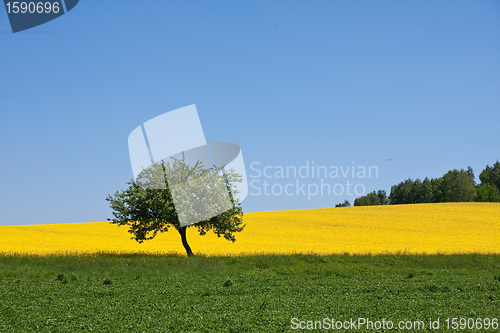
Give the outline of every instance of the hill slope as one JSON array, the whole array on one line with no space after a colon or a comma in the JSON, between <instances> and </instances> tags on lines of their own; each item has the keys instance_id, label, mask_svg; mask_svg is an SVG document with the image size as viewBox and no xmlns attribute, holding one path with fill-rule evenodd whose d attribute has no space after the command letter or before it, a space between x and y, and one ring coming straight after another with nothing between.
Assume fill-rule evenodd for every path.
<instances>
[{"instance_id":1,"label":"hill slope","mask_svg":"<svg viewBox=\"0 0 500 333\"><path fill-rule=\"evenodd\" d=\"M246 226L243 232L236 235L237 240L234 244L212 234L200 237L195 228L188 229L188 240L195 254L218 255L238 255L248 253L314 253L319 254L342 253L462 253L467 252L490 253L500 253L500 203L446 203L387 206L374 206L246 213L243 218ZM103 222L93 223L81 223L0 227L0 252L26 254L80 253L113 252L132 253L143 252L184 254L179 235L175 230L159 235L153 240L139 244L130 238L126 228Z\"/></svg>"}]
</instances>

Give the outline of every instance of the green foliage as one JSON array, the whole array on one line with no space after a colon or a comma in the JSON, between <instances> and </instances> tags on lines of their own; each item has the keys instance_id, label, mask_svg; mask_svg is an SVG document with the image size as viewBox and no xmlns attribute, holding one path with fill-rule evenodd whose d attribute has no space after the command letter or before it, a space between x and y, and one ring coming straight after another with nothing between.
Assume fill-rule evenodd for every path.
<instances>
[{"instance_id":1,"label":"green foliage","mask_svg":"<svg viewBox=\"0 0 500 333\"><path fill-rule=\"evenodd\" d=\"M378 190L377 192L377 196L379 200L380 205L384 205L388 204L388 198L385 190Z\"/></svg>"},{"instance_id":2,"label":"green foliage","mask_svg":"<svg viewBox=\"0 0 500 333\"><path fill-rule=\"evenodd\" d=\"M347 199L342 203L339 203L335 205L336 209L338 207L350 207L351 204L350 203Z\"/></svg>"},{"instance_id":3,"label":"green foliage","mask_svg":"<svg viewBox=\"0 0 500 333\"><path fill-rule=\"evenodd\" d=\"M451 317L497 318L500 299L500 255L462 255L334 255L324 256L302 255L271 255L235 257L196 257L189 260L179 257L164 258L152 256L46 257L0 257L0 332L7 332L234 332L290 332L290 320L295 317L301 320L319 320L331 316L338 320L347 320L360 316L376 320L424 320ZM58 274L78 277L63 283L57 279ZM113 283L104 284L107 278Z\"/></svg>"},{"instance_id":4,"label":"green foliage","mask_svg":"<svg viewBox=\"0 0 500 333\"><path fill-rule=\"evenodd\" d=\"M474 174L472 168L469 166L467 170L451 170L440 178L432 179L426 178L422 181L418 178L415 180L409 179L391 187L391 191L389 197L389 204L396 204L432 203L445 202L469 202L474 200L476 196L476 186L474 180Z\"/></svg>"},{"instance_id":5,"label":"green foliage","mask_svg":"<svg viewBox=\"0 0 500 333\"><path fill-rule=\"evenodd\" d=\"M474 172L470 166L465 170L451 170L441 177L430 179L426 177L423 181L417 178L416 180L408 179L391 187L391 191L388 199L384 197L385 191L372 192L355 200L353 205L358 206L385 204L403 204L426 203L453 202L469 202L473 201L492 202L500 202L500 162L497 161L491 168L488 164L480 175L481 185L476 187ZM375 196L378 196L379 200L377 202Z\"/></svg>"},{"instance_id":6,"label":"green foliage","mask_svg":"<svg viewBox=\"0 0 500 333\"><path fill-rule=\"evenodd\" d=\"M500 195L499 191L497 187L488 183L484 183L484 184L477 186L477 192L476 190L477 195L475 199L475 201L482 202L500 202Z\"/></svg>"},{"instance_id":7,"label":"green foliage","mask_svg":"<svg viewBox=\"0 0 500 333\"><path fill-rule=\"evenodd\" d=\"M408 179L405 181L391 187L391 191L389 197L389 204L402 204L425 203L437 202L436 201L439 194L439 186L441 182L441 179L430 179L426 177L423 181L417 178L416 180Z\"/></svg>"},{"instance_id":8,"label":"green foliage","mask_svg":"<svg viewBox=\"0 0 500 333\"><path fill-rule=\"evenodd\" d=\"M403 204L410 203L411 199L410 198L410 194L412 191L413 184L413 180L409 179L407 179L407 180L391 187L391 191L389 196L389 200L390 204Z\"/></svg>"},{"instance_id":9,"label":"green foliage","mask_svg":"<svg viewBox=\"0 0 500 333\"><path fill-rule=\"evenodd\" d=\"M487 183L491 185L494 185L500 192L500 162L497 160L495 164L491 167L488 164L479 176L479 178L481 182L481 184L485 184Z\"/></svg>"},{"instance_id":10,"label":"green foliage","mask_svg":"<svg viewBox=\"0 0 500 333\"><path fill-rule=\"evenodd\" d=\"M380 205L384 205L388 203L386 192L385 190L380 190L377 192L373 191L364 196L355 199L354 204L354 206L363 206Z\"/></svg>"},{"instance_id":11,"label":"green foliage","mask_svg":"<svg viewBox=\"0 0 500 333\"><path fill-rule=\"evenodd\" d=\"M243 231L242 218L243 214L240 202L232 196L238 192L234 189L234 184L241 180L241 176L231 171L223 173L221 168L204 168L200 163L190 166L186 164L183 156L182 160L174 159L174 163L156 163L137 176L138 182L130 181L127 189L116 192L113 196L109 195L106 199L110 204L114 218L107 220L119 226L128 226L133 239L141 243L145 240L153 239L159 232L166 232L172 227L178 231L185 241L185 227L181 226L178 215L170 189L177 190L176 195L184 206L184 211L194 219L201 209L199 205L203 204L215 209L219 209L223 198L212 193L206 194L207 190L222 186L224 190L233 204L223 213L188 226L197 228L200 235L204 235L211 230L218 236L234 242L235 238L234 233ZM188 181L195 184L196 196L191 193L178 195L180 191L176 186ZM192 184L189 190L193 189Z\"/></svg>"},{"instance_id":12,"label":"green foliage","mask_svg":"<svg viewBox=\"0 0 500 333\"><path fill-rule=\"evenodd\" d=\"M440 197L438 202L470 202L474 200L476 195L476 188L474 180L474 176L470 167L467 171L461 169L460 171L456 169L451 170L442 177L442 180L439 185Z\"/></svg>"},{"instance_id":13,"label":"green foliage","mask_svg":"<svg viewBox=\"0 0 500 333\"><path fill-rule=\"evenodd\" d=\"M380 205L379 199L374 190L373 192L371 192L366 195L359 197L354 200L354 206L363 206Z\"/></svg>"}]
</instances>

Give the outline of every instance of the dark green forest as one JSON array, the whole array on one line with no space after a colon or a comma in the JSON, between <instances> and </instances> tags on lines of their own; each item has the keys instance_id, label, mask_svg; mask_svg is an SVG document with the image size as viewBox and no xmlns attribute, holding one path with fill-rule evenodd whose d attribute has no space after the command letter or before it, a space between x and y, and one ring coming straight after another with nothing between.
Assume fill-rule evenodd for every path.
<instances>
[{"instance_id":1,"label":"dark green forest","mask_svg":"<svg viewBox=\"0 0 500 333\"><path fill-rule=\"evenodd\" d=\"M354 206L380 205L391 204L437 203L446 202L500 202L500 163L498 160L491 166L487 165L482 171L479 176L480 183L476 185L474 171L470 166L467 169L451 170L439 178L426 178L422 180L418 178L414 180L410 178L397 184L392 186L388 197L385 190L380 190L371 192L354 200ZM351 206L347 200L343 203L337 204L336 207L342 207Z\"/></svg>"}]
</instances>

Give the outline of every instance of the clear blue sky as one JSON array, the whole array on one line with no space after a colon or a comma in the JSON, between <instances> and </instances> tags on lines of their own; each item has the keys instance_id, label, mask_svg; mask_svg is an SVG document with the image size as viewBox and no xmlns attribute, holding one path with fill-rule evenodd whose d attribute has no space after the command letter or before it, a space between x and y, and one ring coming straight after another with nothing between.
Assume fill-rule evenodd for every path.
<instances>
[{"instance_id":1,"label":"clear blue sky","mask_svg":"<svg viewBox=\"0 0 500 333\"><path fill-rule=\"evenodd\" d=\"M261 166L302 166L308 162L328 166L378 166L379 175L370 179L324 179L330 183L362 183L367 191L386 189L407 178L439 177L450 169L472 166L477 176L484 167L500 158L500 1L492 1L110 1L82 0L72 11L55 20L25 32L11 34L5 9L0 8L0 171L3 176L0 194L1 225L103 221L112 216L105 196L125 187L132 176L127 144L128 134L140 124L162 113L195 103L208 141L226 141L240 144L250 180L267 180L249 168L251 163L259 162ZM331 207L345 199L353 200L355 196L316 195L310 198L294 195L249 195L243 203L244 212L287 209ZM267 182L283 186L293 182L318 183L320 179L274 179Z\"/></svg>"}]
</instances>

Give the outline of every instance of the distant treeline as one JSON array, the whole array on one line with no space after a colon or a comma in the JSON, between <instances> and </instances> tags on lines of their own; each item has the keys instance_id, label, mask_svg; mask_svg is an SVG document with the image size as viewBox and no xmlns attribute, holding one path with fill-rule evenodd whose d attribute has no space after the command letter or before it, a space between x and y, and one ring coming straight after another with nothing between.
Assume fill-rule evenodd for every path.
<instances>
[{"instance_id":1,"label":"distant treeline","mask_svg":"<svg viewBox=\"0 0 500 333\"><path fill-rule=\"evenodd\" d=\"M473 170L470 166L465 170L451 170L441 177L430 179L426 177L423 181L417 178L416 180L408 179L398 184L391 187L390 195L387 197L385 190L374 191L365 195L355 199L354 206L380 205L391 204L435 203L444 202L500 202L500 164L498 161L492 166L487 165L483 171L479 174L480 184L476 184ZM343 203L337 204L336 207L342 207L351 206L347 200Z\"/></svg>"}]
</instances>

